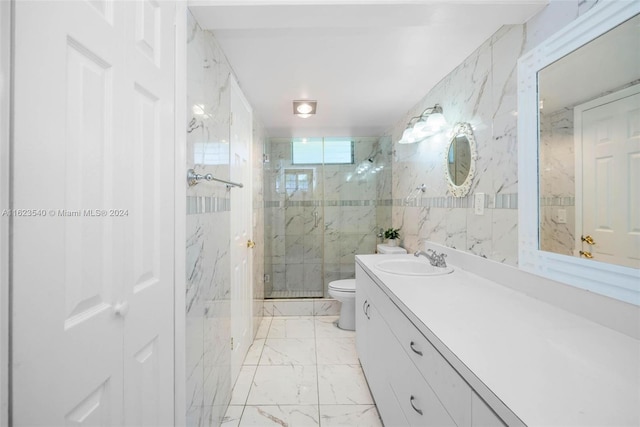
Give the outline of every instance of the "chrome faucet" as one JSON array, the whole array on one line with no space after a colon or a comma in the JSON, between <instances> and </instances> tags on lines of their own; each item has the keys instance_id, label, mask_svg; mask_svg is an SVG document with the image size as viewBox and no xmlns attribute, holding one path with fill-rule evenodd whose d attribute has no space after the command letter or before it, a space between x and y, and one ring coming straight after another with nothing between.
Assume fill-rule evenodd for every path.
<instances>
[{"instance_id":1,"label":"chrome faucet","mask_svg":"<svg viewBox=\"0 0 640 427\"><path fill-rule=\"evenodd\" d=\"M443 253L437 254L433 249L428 249L426 252L419 250L414 253L415 258L421 255L425 257L429 260L431 265L437 267L442 268L446 268L447 266L445 259L447 255Z\"/></svg>"}]
</instances>

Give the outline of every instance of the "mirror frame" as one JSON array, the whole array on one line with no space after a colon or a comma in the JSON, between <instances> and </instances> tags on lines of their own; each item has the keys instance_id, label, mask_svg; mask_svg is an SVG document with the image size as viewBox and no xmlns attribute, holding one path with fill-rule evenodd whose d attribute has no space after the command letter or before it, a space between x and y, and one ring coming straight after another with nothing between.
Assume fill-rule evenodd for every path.
<instances>
[{"instance_id":1,"label":"mirror frame","mask_svg":"<svg viewBox=\"0 0 640 427\"><path fill-rule=\"evenodd\" d=\"M446 147L444 155L444 172L449 191L455 197L464 197L469 193L475 174L477 154L476 143L471 124L466 122L460 122L455 124L451 131L449 141ZM465 180L461 185L456 185L451 179L448 166L448 154L451 146L455 138L460 135L464 135L469 142L471 156L470 161L469 171Z\"/></svg>"},{"instance_id":2,"label":"mirror frame","mask_svg":"<svg viewBox=\"0 0 640 427\"><path fill-rule=\"evenodd\" d=\"M537 76L539 71L634 16L640 12L640 2L604 2L597 5L520 58L518 62L518 175L519 181L518 200L519 268L525 271L596 293L640 306L640 270L543 251L539 250L539 227L540 221L538 171L539 145Z\"/></svg>"}]
</instances>

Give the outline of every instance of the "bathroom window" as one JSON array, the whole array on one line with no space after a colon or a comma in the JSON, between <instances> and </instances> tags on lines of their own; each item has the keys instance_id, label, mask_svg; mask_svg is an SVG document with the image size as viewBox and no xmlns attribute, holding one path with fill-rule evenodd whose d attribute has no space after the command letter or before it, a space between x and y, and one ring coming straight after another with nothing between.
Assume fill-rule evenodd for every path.
<instances>
[{"instance_id":1,"label":"bathroom window","mask_svg":"<svg viewBox=\"0 0 640 427\"><path fill-rule=\"evenodd\" d=\"M292 164L354 164L354 145L353 141L343 138L303 138L292 140Z\"/></svg>"},{"instance_id":2,"label":"bathroom window","mask_svg":"<svg viewBox=\"0 0 640 427\"><path fill-rule=\"evenodd\" d=\"M298 191L304 192L308 192L311 188L310 188L313 178L313 170L295 169L289 169L285 171L285 189L288 194Z\"/></svg>"}]
</instances>

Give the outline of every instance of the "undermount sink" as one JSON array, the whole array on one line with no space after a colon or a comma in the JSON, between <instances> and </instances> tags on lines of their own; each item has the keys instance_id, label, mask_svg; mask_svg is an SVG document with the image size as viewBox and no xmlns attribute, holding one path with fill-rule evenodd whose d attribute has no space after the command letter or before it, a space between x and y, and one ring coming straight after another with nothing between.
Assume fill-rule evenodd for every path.
<instances>
[{"instance_id":1,"label":"undermount sink","mask_svg":"<svg viewBox=\"0 0 640 427\"><path fill-rule=\"evenodd\" d=\"M401 275L420 276L432 276L448 274L454 271L452 266L443 267L436 267L431 265L428 261L419 259L392 259L381 261L375 265L376 268L384 272Z\"/></svg>"}]
</instances>

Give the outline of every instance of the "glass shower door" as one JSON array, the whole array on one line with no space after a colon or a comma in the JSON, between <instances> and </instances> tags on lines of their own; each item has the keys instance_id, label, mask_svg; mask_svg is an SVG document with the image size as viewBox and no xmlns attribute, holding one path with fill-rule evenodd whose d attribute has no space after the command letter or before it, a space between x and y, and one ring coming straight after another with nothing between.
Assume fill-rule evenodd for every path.
<instances>
[{"instance_id":1,"label":"glass shower door","mask_svg":"<svg viewBox=\"0 0 640 427\"><path fill-rule=\"evenodd\" d=\"M323 285L323 202L322 179L323 167L322 163L294 164L292 154L292 141L288 139L272 139L269 143L269 164L265 169L265 187L268 194L265 194L266 234L267 244L265 268L269 280L265 285L265 294L267 298L320 298L324 296ZM322 139L311 139L307 140L311 144Z\"/></svg>"}]
</instances>

